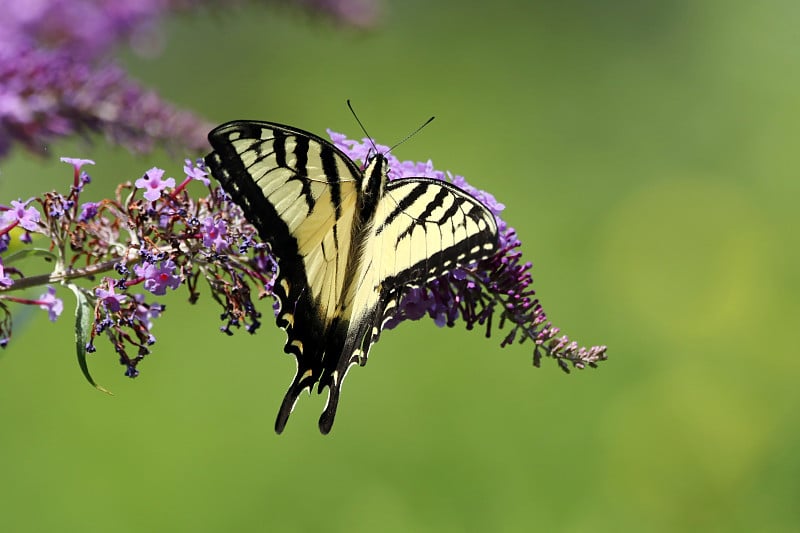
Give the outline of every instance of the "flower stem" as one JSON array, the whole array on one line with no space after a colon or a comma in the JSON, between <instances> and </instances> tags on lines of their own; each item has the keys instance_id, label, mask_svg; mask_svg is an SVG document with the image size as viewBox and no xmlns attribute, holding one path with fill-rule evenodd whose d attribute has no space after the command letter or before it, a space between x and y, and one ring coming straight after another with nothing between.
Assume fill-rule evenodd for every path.
<instances>
[{"instance_id":1,"label":"flower stem","mask_svg":"<svg viewBox=\"0 0 800 533\"><path fill-rule=\"evenodd\" d=\"M72 268L67 271L57 272L23 278L15 281L10 287L4 288L0 288L0 293L10 292L16 290L20 290L36 286L63 282L76 279L93 276L111 270L122 261L127 265L134 263L138 258L138 253L128 259L118 258L80 268Z\"/></svg>"}]
</instances>

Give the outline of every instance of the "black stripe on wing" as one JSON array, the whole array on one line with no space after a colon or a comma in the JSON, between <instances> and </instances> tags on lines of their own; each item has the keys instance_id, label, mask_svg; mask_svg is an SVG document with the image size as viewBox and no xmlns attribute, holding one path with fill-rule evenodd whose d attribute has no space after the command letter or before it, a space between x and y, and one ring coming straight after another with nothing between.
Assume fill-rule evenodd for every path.
<instances>
[{"instance_id":1,"label":"black stripe on wing","mask_svg":"<svg viewBox=\"0 0 800 533\"><path fill-rule=\"evenodd\" d=\"M427 178L408 178L392 181L387 185L384 211L390 212L381 225L376 225L375 236L388 240L384 247L400 251L406 246L411 253L407 257L399 252L395 257L395 264L382 270L381 286L393 287L400 290L406 285L430 281L452 270L489 257L498 250L498 231L495 217L485 206L457 187L445 181ZM441 239L429 238L430 232L441 234ZM399 212L397 206L403 206Z\"/></svg>"}]
</instances>

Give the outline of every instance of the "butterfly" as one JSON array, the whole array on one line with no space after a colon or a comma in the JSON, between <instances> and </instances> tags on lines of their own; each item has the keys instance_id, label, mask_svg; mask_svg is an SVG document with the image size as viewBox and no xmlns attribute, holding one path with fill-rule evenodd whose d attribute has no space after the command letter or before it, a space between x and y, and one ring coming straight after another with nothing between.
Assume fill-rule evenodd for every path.
<instances>
[{"instance_id":1,"label":"butterfly","mask_svg":"<svg viewBox=\"0 0 800 533\"><path fill-rule=\"evenodd\" d=\"M318 424L323 435L331 430L339 401L341 385L352 365L365 365L371 346L377 341L385 324L397 314L403 294L447 273L493 255L498 249L498 230L494 215L482 204L449 182L423 177L388 180L388 161L383 153L370 154L363 169L330 142L310 132L277 123L254 121L235 121L221 125L208 134L213 151L205 159L208 168L269 246L278 266L273 291L276 302L276 323L288 334L283 351L296 357L297 370L278 412L274 430L281 434L301 392L317 386L320 393L328 387L328 400Z\"/></svg>"}]
</instances>

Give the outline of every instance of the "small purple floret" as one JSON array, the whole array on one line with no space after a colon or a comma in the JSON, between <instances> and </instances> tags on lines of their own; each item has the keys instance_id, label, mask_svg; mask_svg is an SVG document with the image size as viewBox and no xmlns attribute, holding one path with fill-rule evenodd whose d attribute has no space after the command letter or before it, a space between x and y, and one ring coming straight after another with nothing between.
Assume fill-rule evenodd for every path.
<instances>
[{"instance_id":1,"label":"small purple floret","mask_svg":"<svg viewBox=\"0 0 800 533\"><path fill-rule=\"evenodd\" d=\"M185 159L183 169L186 176L194 180L199 181L206 186L210 186L210 181L207 177L207 173L204 162L201 161L197 162L193 162L189 159Z\"/></svg>"},{"instance_id":2,"label":"small purple floret","mask_svg":"<svg viewBox=\"0 0 800 533\"><path fill-rule=\"evenodd\" d=\"M80 171L83 165L88 164L95 165L94 161L90 159L73 158L65 157L61 157L60 161L72 165L75 171Z\"/></svg>"},{"instance_id":3,"label":"small purple floret","mask_svg":"<svg viewBox=\"0 0 800 533\"><path fill-rule=\"evenodd\" d=\"M202 226L203 246L213 249L217 252L221 252L226 250L230 247L227 238L227 223L223 220L214 221L213 217L208 217L203 221Z\"/></svg>"},{"instance_id":4,"label":"small purple floret","mask_svg":"<svg viewBox=\"0 0 800 533\"><path fill-rule=\"evenodd\" d=\"M5 272L5 268L3 264L2 259L0 259L0 287L6 288L10 287L14 283L13 279L8 276Z\"/></svg>"},{"instance_id":5,"label":"small purple floret","mask_svg":"<svg viewBox=\"0 0 800 533\"><path fill-rule=\"evenodd\" d=\"M55 296L56 292L54 287L48 285L48 289L38 300L40 308L48 311L49 320L55 322L62 312L63 310L63 301Z\"/></svg>"},{"instance_id":6,"label":"small purple floret","mask_svg":"<svg viewBox=\"0 0 800 533\"><path fill-rule=\"evenodd\" d=\"M123 294L117 294L115 291L115 280L106 277L109 289L107 290L100 288L95 289L95 295L111 313L120 311L121 305L127 297Z\"/></svg>"},{"instance_id":7,"label":"small purple floret","mask_svg":"<svg viewBox=\"0 0 800 533\"><path fill-rule=\"evenodd\" d=\"M27 207L30 200L25 202L17 201L11 201L11 205L2 215L2 226L7 226L16 223L20 226L28 231L37 231L40 218L39 212L34 207Z\"/></svg>"},{"instance_id":8,"label":"small purple floret","mask_svg":"<svg viewBox=\"0 0 800 533\"><path fill-rule=\"evenodd\" d=\"M167 287L174 290L181 284L181 277L175 274L176 265L173 260L168 259L161 262L161 266L157 267L151 263L146 263L142 265L135 265L134 268L136 275L144 278L144 288L155 295L165 295Z\"/></svg>"},{"instance_id":9,"label":"small purple floret","mask_svg":"<svg viewBox=\"0 0 800 533\"><path fill-rule=\"evenodd\" d=\"M83 222L88 221L92 219L96 216L98 212L98 208L100 204L97 202L87 202L81 205L81 210L78 217L78 221Z\"/></svg>"},{"instance_id":10,"label":"small purple floret","mask_svg":"<svg viewBox=\"0 0 800 533\"><path fill-rule=\"evenodd\" d=\"M166 188L172 188L176 185L174 178L170 177L165 180L162 180L165 171L156 167L154 167L149 170L140 178L135 183L136 187L145 190L144 197L151 202L156 201L161 195L162 191Z\"/></svg>"}]
</instances>

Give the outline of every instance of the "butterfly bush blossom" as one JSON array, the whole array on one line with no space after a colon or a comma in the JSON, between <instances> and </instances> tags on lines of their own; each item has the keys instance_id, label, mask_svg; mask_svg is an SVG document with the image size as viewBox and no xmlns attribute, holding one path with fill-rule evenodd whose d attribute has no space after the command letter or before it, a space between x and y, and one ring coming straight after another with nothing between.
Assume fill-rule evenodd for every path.
<instances>
[{"instance_id":1,"label":"butterfly bush blossom","mask_svg":"<svg viewBox=\"0 0 800 533\"><path fill-rule=\"evenodd\" d=\"M95 202L81 202L81 196L91 179L86 170L93 162L86 159L61 158L73 171L67 194L52 192L25 201L15 200L0 206L0 234L3 245L0 255L0 346L6 347L12 334L11 304L36 306L46 311L49 319L55 322L65 309L56 289L59 284L70 290L77 300L76 326L79 362L87 378L93 383L86 364L86 354L96 352L98 339L109 341L129 377L137 377L139 364L157 340L153 333L153 320L164 313L166 307L151 298L185 287L192 303L198 300L200 281L206 282L213 298L222 306L221 330L231 335L233 328L242 327L253 334L261 323L252 298L269 295L276 265L268 256L267 246L254 241L255 230L244 219L240 209L218 188L212 188L202 162L184 161L181 183L159 168L150 168L137 181L120 183L113 198ZM40 286L46 290L37 297L16 295L33 291ZM190 195L190 189L206 190L204 195ZM47 267L50 273L36 273Z\"/></svg>"},{"instance_id":2,"label":"butterfly bush blossom","mask_svg":"<svg viewBox=\"0 0 800 533\"><path fill-rule=\"evenodd\" d=\"M407 289L400 299L399 311L385 326L390 329L406 319L416 320L428 315L440 326L454 326L457 319L461 318L469 330L477 325L485 325L487 337L491 335L493 320L497 320L499 329L509 324L510 328L502 342L502 347L517 341L534 341L533 364L539 367L542 355L554 357L562 369L569 372L570 362L575 368L594 367L600 361L606 359L606 346L581 347L564 335L558 336L560 330L550 323L532 288L531 262L521 262L520 242L514 230L500 216L505 207L490 194L469 185L463 177L434 169L432 161L422 162L400 161L389 152L389 146L375 145L369 138L360 141L350 140L344 135L328 130L328 134L336 146L352 159L364 163L376 149L385 154L389 165L389 180L411 177L426 177L449 182L466 192L485 206L493 213L497 222L499 237L499 251L491 257L464 268L455 270L421 287Z\"/></svg>"},{"instance_id":3,"label":"butterfly bush blossom","mask_svg":"<svg viewBox=\"0 0 800 533\"><path fill-rule=\"evenodd\" d=\"M102 134L109 143L121 145L136 153L146 153L159 146L177 151L187 148L198 154L207 148L205 134L211 126L207 121L191 112L176 107L131 78L110 56L120 46L126 46L141 56L151 57L158 54L164 41L160 27L162 19L172 14L203 10L228 12L234 7L257 3L240 0L217 2L198 0L3 0L0 4L0 158L9 153L16 144L38 154L45 154L49 144L58 138L96 133ZM377 23L378 11L375 0L293 0L288 3L298 8L352 27L369 28Z\"/></svg>"}]
</instances>

